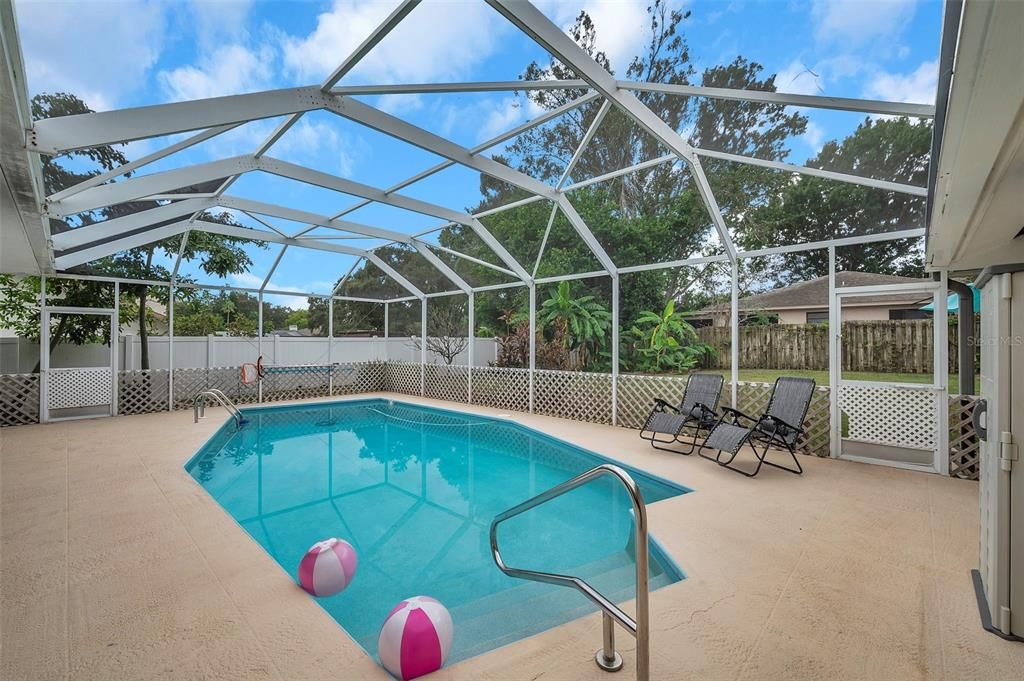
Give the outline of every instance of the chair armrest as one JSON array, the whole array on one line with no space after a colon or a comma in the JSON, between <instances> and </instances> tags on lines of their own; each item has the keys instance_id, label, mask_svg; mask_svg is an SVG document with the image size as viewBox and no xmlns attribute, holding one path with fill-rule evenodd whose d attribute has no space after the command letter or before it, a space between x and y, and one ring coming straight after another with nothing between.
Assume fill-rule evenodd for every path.
<instances>
[{"instance_id":1,"label":"chair armrest","mask_svg":"<svg viewBox=\"0 0 1024 681\"><path fill-rule=\"evenodd\" d=\"M798 427L791 424L776 416L763 415L759 420L760 422L771 421L783 426L788 429L796 432L801 433L805 430L802 426Z\"/></svg>"},{"instance_id":2,"label":"chair armrest","mask_svg":"<svg viewBox=\"0 0 1024 681\"><path fill-rule=\"evenodd\" d=\"M696 402L695 407L699 408L704 415L718 416L715 410L701 402Z\"/></svg>"},{"instance_id":3,"label":"chair armrest","mask_svg":"<svg viewBox=\"0 0 1024 681\"><path fill-rule=\"evenodd\" d=\"M723 416L727 414L732 414L737 421L739 416L753 422L757 423L760 419L755 418L748 415L738 410L731 407L726 406L722 406Z\"/></svg>"},{"instance_id":4,"label":"chair armrest","mask_svg":"<svg viewBox=\"0 0 1024 681\"><path fill-rule=\"evenodd\" d=\"M664 411L665 409L669 409L677 413L679 410L673 406L663 399L659 398L655 398L655 403L654 410Z\"/></svg>"}]
</instances>

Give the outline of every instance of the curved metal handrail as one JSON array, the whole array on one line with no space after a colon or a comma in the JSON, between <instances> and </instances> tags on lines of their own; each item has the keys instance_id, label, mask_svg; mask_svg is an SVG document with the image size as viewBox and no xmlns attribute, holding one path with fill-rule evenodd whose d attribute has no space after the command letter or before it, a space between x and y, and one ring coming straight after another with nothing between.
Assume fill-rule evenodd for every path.
<instances>
[{"instance_id":1,"label":"curved metal handrail","mask_svg":"<svg viewBox=\"0 0 1024 681\"><path fill-rule=\"evenodd\" d=\"M214 388L209 388L198 393L193 400L194 416L194 422L198 423L200 418L205 416L206 398L212 397L216 401L227 411L236 422L236 425L241 426L244 420L240 411L237 407L220 389Z\"/></svg>"},{"instance_id":2,"label":"curved metal handrail","mask_svg":"<svg viewBox=\"0 0 1024 681\"><path fill-rule=\"evenodd\" d=\"M622 662L614 647L613 619L637 640L636 681L648 681L650 660L649 641L648 531L646 511L639 487L630 475L620 467L612 464L602 464L552 488L497 515L490 525L490 541L492 556L498 568L511 577L575 588L599 607L603 612L603 631L604 645L595 655L598 666L608 671L615 671L621 668ZM635 522L636 584L636 619L632 618L585 581L577 577L510 567L505 564L500 553L497 537L497 528L499 524L605 475L613 476L625 487L632 501Z\"/></svg>"}]
</instances>

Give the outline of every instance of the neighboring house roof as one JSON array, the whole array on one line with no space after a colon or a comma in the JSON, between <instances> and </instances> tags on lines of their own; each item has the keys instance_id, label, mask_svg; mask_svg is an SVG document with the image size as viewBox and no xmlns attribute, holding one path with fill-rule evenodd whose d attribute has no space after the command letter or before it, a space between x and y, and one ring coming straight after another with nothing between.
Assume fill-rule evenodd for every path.
<instances>
[{"instance_id":1,"label":"neighboring house roof","mask_svg":"<svg viewBox=\"0 0 1024 681\"><path fill-rule=\"evenodd\" d=\"M165 320L167 317L167 310L166 306L158 301L151 299L147 299L147 309L158 319Z\"/></svg>"},{"instance_id":2,"label":"neighboring house roof","mask_svg":"<svg viewBox=\"0 0 1024 681\"><path fill-rule=\"evenodd\" d=\"M788 286L741 298L738 303L741 310L761 310L812 309L828 307L829 284L827 275ZM897 284L920 283L921 279L860 272L836 272L836 288ZM886 304L890 306L917 305L929 298L919 293L904 293L857 297L856 305ZM699 312L710 314L730 309L728 303L705 308Z\"/></svg>"}]
</instances>

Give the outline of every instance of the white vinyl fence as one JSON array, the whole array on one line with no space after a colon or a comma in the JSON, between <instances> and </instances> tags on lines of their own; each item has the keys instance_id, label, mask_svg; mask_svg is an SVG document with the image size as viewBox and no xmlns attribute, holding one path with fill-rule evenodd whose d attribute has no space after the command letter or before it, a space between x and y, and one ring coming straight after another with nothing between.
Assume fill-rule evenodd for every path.
<instances>
[{"instance_id":1,"label":"white vinyl fence","mask_svg":"<svg viewBox=\"0 0 1024 681\"><path fill-rule=\"evenodd\" d=\"M267 336L260 345L256 337L211 336L202 337L175 336L172 344L166 336L149 337L149 365L154 370L169 368L169 347L173 344L173 368L192 368L237 367L244 363L255 363L262 351L264 365L299 365L337 363L380 361L419 362L420 352L415 340L409 337L335 338L329 353L327 337L301 337ZM0 338L0 374L23 374L32 372L39 360L39 345L22 338ZM109 347L105 345L84 345L62 344L56 348L51 358L51 367L83 367L109 365ZM124 335L119 340L119 370L141 369L141 342L137 336ZM476 338L474 363L485 365L495 360L499 345L494 338ZM441 356L428 351L427 361L434 364L445 363ZM467 365L468 353L464 351L454 359L454 364Z\"/></svg>"}]
</instances>

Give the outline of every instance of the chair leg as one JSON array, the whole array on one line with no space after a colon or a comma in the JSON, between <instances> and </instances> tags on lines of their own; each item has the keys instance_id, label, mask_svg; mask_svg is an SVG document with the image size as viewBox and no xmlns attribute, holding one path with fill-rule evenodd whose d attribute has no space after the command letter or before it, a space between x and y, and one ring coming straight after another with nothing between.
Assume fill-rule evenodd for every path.
<instances>
[{"instance_id":1,"label":"chair leg","mask_svg":"<svg viewBox=\"0 0 1024 681\"><path fill-rule=\"evenodd\" d=\"M757 450L756 443L749 438L747 438L736 451L732 452L730 457L726 461L718 460L717 462L720 466L748 477L755 477L759 471L764 461L765 453L758 454ZM758 462L753 471L748 471L738 466L732 465L738 454L744 444L749 444L755 455Z\"/></svg>"},{"instance_id":2,"label":"chair leg","mask_svg":"<svg viewBox=\"0 0 1024 681\"><path fill-rule=\"evenodd\" d=\"M727 452L724 450L715 450L715 456L704 454L703 450L707 448L702 444L698 451L699 456L706 459L714 462L720 465L728 467L736 457L739 451ZM729 456L724 462L722 459L722 454L729 454ZM743 443L739 444L741 448Z\"/></svg>"},{"instance_id":3,"label":"chair leg","mask_svg":"<svg viewBox=\"0 0 1024 681\"><path fill-rule=\"evenodd\" d=\"M795 446L792 447L787 444L786 450L790 455L793 460L796 467L795 469L787 466L767 461L764 461L765 464L789 472L799 475L803 472L802 467L795 453Z\"/></svg>"},{"instance_id":4,"label":"chair leg","mask_svg":"<svg viewBox=\"0 0 1024 681\"><path fill-rule=\"evenodd\" d=\"M708 449L703 441L699 447L698 446L697 452L699 456L708 460L718 463L720 462L721 450L715 450L716 454L713 456L704 453L704 449Z\"/></svg>"},{"instance_id":5,"label":"chair leg","mask_svg":"<svg viewBox=\"0 0 1024 681\"><path fill-rule=\"evenodd\" d=\"M695 444L695 440L689 443L689 448L684 451L678 448L659 445L664 445L687 444L679 438L692 419L686 418L680 425L678 430L673 434L657 431L647 431L642 429L640 432L640 437L650 442L653 448L663 451L690 456L693 451ZM671 435L671 438L658 438L659 432L667 436ZM644 435L645 432L650 432L649 436ZM699 434L699 428L696 432Z\"/></svg>"},{"instance_id":6,"label":"chair leg","mask_svg":"<svg viewBox=\"0 0 1024 681\"><path fill-rule=\"evenodd\" d=\"M690 457L698 447L698 442L702 429L699 425L694 427L692 436L686 436L690 438L688 442L679 439L686 427L685 424L676 435L676 441L682 444L686 444L689 446L685 451L681 450L675 450L680 453Z\"/></svg>"},{"instance_id":7,"label":"chair leg","mask_svg":"<svg viewBox=\"0 0 1024 681\"><path fill-rule=\"evenodd\" d=\"M683 441L679 439L680 432L676 434L670 439L657 438L657 432L653 431L641 431L640 436L641 438L650 442L653 448L663 451L679 454L688 455L692 454L694 444L690 442L690 448L686 451L681 450L673 447L659 445L683 444ZM651 432L650 436L645 436L643 432Z\"/></svg>"},{"instance_id":8,"label":"chair leg","mask_svg":"<svg viewBox=\"0 0 1024 681\"><path fill-rule=\"evenodd\" d=\"M762 465L766 465L796 474L802 474L802 468L796 456L794 447L787 444L783 445L794 461L796 468L791 468L787 466L771 462L767 460L768 454L772 448L773 440L764 441L762 450L758 453L757 442L753 440L747 440L758 461L757 465L752 471L748 471L736 466L731 465L733 459L735 459L737 452L726 462L718 461L719 465L749 477L755 477L760 470Z\"/></svg>"},{"instance_id":9,"label":"chair leg","mask_svg":"<svg viewBox=\"0 0 1024 681\"><path fill-rule=\"evenodd\" d=\"M685 451L681 449L676 451L681 454L688 456L692 455L697 446L696 442L699 435L699 433L695 433L693 437L686 443L677 437L677 441L681 444L688 444L689 446Z\"/></svg>"}]
</instances>

